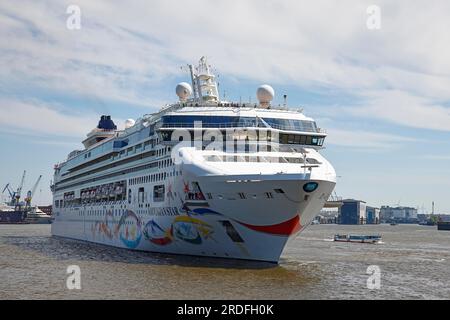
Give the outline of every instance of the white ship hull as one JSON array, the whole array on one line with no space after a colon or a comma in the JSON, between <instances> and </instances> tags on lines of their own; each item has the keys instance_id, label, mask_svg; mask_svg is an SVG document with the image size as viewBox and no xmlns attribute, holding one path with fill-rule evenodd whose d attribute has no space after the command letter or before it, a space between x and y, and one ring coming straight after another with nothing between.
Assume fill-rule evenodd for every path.
<instances>
[{"instance_id":1,"label":"white ship hull","mask_svg":"<svg viewBox=\"0 0 450 320\"><path fill-rule=\"evenodd\" d=\"M154 252L278 262L287 241L304 229L317 216L332 192L336 182L336 173L331 165L319 152L327 134L299 110L290 110L285 106L272 106L274 90L265 84L257 89L258 106L219 100L216 81L204 56L197 68L190 67L192 86L182 82L175 88L180 102L165 107L153 114L144 116L136 121L127 119L124 130L118 130L110 116L102 115L97 127L88 133L83 143L85 149L72 151L65 162L56 165L53 187L54 209L53 235L88 241L117 247Z\"/></svg>"},{"instance_id":2,"label":"white ship hull","mask_svg":"<svg viewBox=\"0 0 450 320\"><path fill-rule=\"evenodd\" d=\"M153 209L130 205L125 201L120 205L87 206L60 211L52 225L52 235L81 240L123 248L153 252L265 261L277 263L288 240L295 236L311 222L321 209L336 183L330 181L317 181L320 187L312 194L307 194L301 187L309 180L300 180L292 174L288 179L278 181L275 175L269 179L256 182L244 182L249 199L224 198L220 200L184 200L169 197L161 206ZM218 193L229 194L239 188L239 182L227 183L216 178L206 178L202 183L204 191L213 187ZM253 199L252 194L260 195L275 188L282 189L284 193L274 193L271 199L257 198ZM185 196L183 189L183 178L178 181L172 181L173 185L178 185L174 194ZM94 215L87 213L94 211Z\"/></svg>"}]
</instances>

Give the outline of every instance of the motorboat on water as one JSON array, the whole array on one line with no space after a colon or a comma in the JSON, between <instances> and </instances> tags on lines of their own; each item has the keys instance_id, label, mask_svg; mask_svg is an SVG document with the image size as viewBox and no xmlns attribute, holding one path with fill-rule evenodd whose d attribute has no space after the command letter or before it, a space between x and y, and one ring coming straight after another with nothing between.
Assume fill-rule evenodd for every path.
<instances>
[{"instance_id":1,"label":"motorboat on water","mask_svg":"<svg viewBox=\"0 0 450 320\"><path fill-rule=\"evenodd\" d=\"M383 240L382 239L381 235L352 235L348 234L342 235L337 233L334 237L334 241L339 242L345 242L366 243L379 243Z\"/></svg>"},{"instance_id":2,"label":"motorboat on water","mask_svg":"<svg viewBox=\"0 0 450 320\"><path fill-rule=\"evenodd\" d=\"M45 213L36 206L31 208L30 209L27 213L25 218L24 221L31 224L49 224L53 222L53 217Z\"/></svg>"}]
</instances>

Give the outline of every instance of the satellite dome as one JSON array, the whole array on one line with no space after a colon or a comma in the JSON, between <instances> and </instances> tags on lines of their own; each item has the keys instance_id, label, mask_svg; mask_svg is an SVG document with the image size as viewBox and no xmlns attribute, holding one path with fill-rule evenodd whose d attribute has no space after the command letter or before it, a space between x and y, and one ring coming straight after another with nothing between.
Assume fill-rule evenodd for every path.
<instances>
[{"instance_id":1,"label":"satellite dome","mask_svg":"<svg viewBox=\"0 0 450 320\"><path fill-rule=\"evenodd\" d=\"M127 129L133 127L135 123L135 120L131 119L127 119L125 122L125 129Z\"/></svg>"},{"instance_id":2,"label":"satellite dome","mask_svg":"<svg viewBox=\"0 0 450 320\"><path fill-rule=\"evenodd\" d=\"M185 82L180 82L176 87L176 93L182 102L183 101L187 100L192 93L192 89L190 85L189 84Z\"/></svg>"},{"instance_id":3,"label":"satellite dome","mask_svg":"<svg viewBox=\"0 0 450 320\"><path fill-rule=\"evenodd\" d=\"M274 89L270 86L266 84L265 85L261 85L257 90L257 98L261 105L266 106L270 105L269 104L273 99L275 94Z\"/></svg>"}]
</instances>

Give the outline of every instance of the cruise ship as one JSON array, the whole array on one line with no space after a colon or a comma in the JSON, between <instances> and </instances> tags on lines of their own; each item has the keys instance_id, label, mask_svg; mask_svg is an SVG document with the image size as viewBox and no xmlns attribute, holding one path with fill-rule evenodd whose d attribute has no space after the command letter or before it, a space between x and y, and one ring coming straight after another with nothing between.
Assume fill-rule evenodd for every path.
<instances>
[{"instance_id":1,"label":"cruise ship","mask_svg":"<svg viewBox=\"0 0 450 320\"><path fill-rule=\"evenodd\" d=\"M203 56L196 67L189 65L190 83L182 82L176 86L177 102L163 107L157 112L143 116L135 121L130 119L125 122L123 130L119 130L110 116L103 115L98 124L83 141L84 149L71 152L66 160L54 166L53 200L54 220L51 227L53 235L135 250L164 253L263 261L277 263L288 241L309 225L322 208L333 190L336 182L335 168L318 152L323 148L326 132L318 127L313 119L304 115L302 109L290 109L285 104L273 105L274 89L267 84L256 89L257 103L234 103L220 99L216 77Z\"/></svg>"}]
</instances>

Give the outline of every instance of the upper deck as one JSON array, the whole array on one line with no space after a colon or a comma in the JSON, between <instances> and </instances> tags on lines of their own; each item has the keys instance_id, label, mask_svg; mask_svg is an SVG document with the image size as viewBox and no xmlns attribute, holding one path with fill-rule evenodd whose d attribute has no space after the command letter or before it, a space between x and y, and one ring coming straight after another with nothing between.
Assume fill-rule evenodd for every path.
<instances>
[{"instance_id":1,"label":"upper deck","mask_svg":"<svg viewBox=\"0 0 450 320\"><path fill-rule=\"evenodd\" d=\"M133 159L132 156L156 148L160 144L167 144L173 132L182 128L191 133L200 130L217 129L227 137L226 131L233 130L257 131L258 140L262 135L258 132L267 131L269 136L279 136L275 142L291 146L295 145L302 146L321 147L326 136L325 131L317 126L314 120L304 115L302 109L296 109L288 108L286 104L280 105L271 105L274 95L274 91L270 86L264 85L258 88L257 95L259 103L234 103L220 100L217 85L205 58L202 58L195 74L191 65L192 88L188 83L182 83L177 86L176 91L180 101L162 108L157 112L144 116L124 130L118 130L109 116L103 116L98 127L89 133L87 138L83 142L85 149L72 152L67 160L55 166L55 181L62 177L67 177L95 168L100 171L103 165L112 165L117 162L121 163L126 159Z\"/></svg>"},{"instance_id":2,"label":"upper deck","mask_svg":"<svg viewBox=\"0 0 450 320\"><path fill-rule=\"evenodd\" d=\"M211 107L211 106L186 107L174 111L168 112L161 116L161 128L192 128L199 125L203 128L261 128L274 129L288 131L307 132L325 134L324 130L318 128L315 122L312 118L307 117L302 113L296 110L282 109L262 109L255 107L249 107L245 105L236 105L232 107L224 106Z\"/></svg>"}]
</instances>

